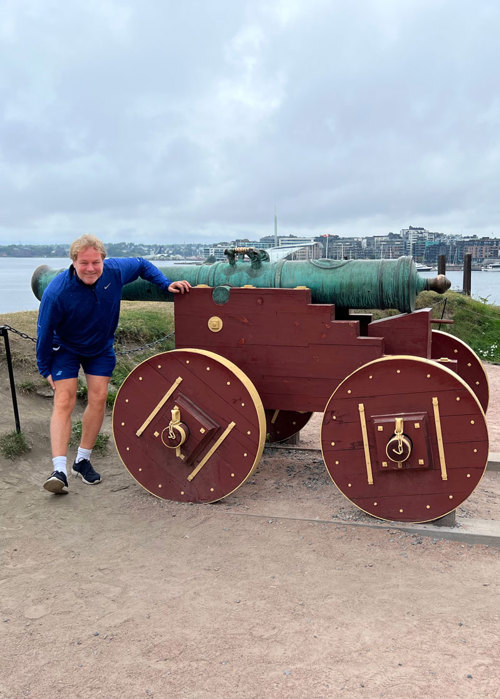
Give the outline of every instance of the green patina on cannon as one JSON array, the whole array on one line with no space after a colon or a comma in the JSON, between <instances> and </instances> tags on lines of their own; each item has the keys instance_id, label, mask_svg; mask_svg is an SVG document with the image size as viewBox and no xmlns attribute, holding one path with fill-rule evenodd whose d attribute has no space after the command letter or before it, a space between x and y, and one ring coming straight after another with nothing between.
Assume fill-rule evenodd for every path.
<instances>
[{"instance_id":1,"label":"green patina on cannon","mask_svg":"<svg viewBox=\"0 0 500 699\"><path fill-rule=\"evenodd\" d=\"M310 288L312 303L333 303L338 308L394 308L404 312L412 312L415 308L416 297L421 291L430 289L442 294L451 284L443 275L430 279L420 276L411 257L402 257L392 260L335 260L325 259L301 261L282 260L270 263L267 251L250 248L233 248L226 251L227 261L223 261L198 265L178 265L160 268L164 275L173 281L186 279L193 286L201 285L236 288L251 286L261 288ZM174 296L145 281L140 279L124 287L122 296L124 300L172 301ZM47 285L61 271L42 266L35 270L32 279L32 288L36 297L40 299ZM245 255L249 256L249 262L244 259Z\"/></svg>"}]
</instances>

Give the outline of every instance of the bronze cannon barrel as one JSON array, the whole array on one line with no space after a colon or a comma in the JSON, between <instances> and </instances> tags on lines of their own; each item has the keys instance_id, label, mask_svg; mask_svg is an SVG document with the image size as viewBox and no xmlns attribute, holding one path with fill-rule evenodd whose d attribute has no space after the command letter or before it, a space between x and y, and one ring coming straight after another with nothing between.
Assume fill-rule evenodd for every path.
<instances>
[{"instance_id":1,"label":"bronze cannon barrel","mask_svg":"<svg viewBox=\"0 0 500 699\"><path fill-rule=\"evenodd\" d=\"M282 260L272 263L264 250L245 248L226 250L228 260L198 265L176 265L158 268L172 281L187 280L193 286L199 285L235 287L288 288L304 287L311 288L312 303L332 303L341 308L394 308L404 312L414 311L416 298L421 291L429 289L442 293L449 288L450 282L442 274L432 279L421 277L411 257L401 257L397 259L363 260L335 260L325 259L296 261ZM140 300L163 301L172 300L173 296L145 280L139 279L123 288L122 296L123 300ZM41 266L36 269L32 278L32 290L39 300L50 282L60 271ZM250 261L241 258L248 253Z\"/></svg>"}]
</instances>

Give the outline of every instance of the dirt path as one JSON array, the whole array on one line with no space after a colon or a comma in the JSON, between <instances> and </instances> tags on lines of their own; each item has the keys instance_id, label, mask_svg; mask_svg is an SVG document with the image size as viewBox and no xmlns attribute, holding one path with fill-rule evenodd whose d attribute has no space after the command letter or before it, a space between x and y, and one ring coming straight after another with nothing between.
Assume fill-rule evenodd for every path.
<instances>
[{"instance_id":1,"label":"dirt path","mask_svg":"<svg viewBox=\"0 0 500 699\"><path fill-rule=\"evenodd\" d=\"M72 479L68 496L54 497L40 487L49 465L47 427L51 401L39 396L20 396L22 426L33 443L31 454L13 464L0 457L1 557L0 584L0 697L390 697L500 697L499 584L500 550L406 534L390 528L379 530L351 526L359 512L334 489L317 454L266 452L255 475L228 499L213 506L184 505L155 499L134 483L111 448L106 458L94 460L105 480L94 488ZM489 473L462 509L462 516L500 519L500 473ZM500 452L500 367L489 367L493 401L488 415L493 450ZM10 397L3 373L0 385L0 433L12 428ZM314 440L314 423L304 436L304 444Z\"/></svg>"}]
</instances>

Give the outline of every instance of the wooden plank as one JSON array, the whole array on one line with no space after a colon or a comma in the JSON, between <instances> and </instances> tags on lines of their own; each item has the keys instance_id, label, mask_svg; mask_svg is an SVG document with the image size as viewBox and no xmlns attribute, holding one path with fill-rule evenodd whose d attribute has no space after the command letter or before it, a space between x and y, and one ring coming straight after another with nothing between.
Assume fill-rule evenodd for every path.
<instances>
[{"instance_id":1,"label":"wooden plank","mask_svg":"<svg viewBox=\"0 0 500 699\"><path fill-rule=\"evenodd\" d=\"M368 325L368 336L373 337L383 337L385 341L385 354L406 354L428 358L431 358L431 328L430 323L431 309L422 309L413 313L394 316L374 321Z\"/></svg>"}]
</instances>

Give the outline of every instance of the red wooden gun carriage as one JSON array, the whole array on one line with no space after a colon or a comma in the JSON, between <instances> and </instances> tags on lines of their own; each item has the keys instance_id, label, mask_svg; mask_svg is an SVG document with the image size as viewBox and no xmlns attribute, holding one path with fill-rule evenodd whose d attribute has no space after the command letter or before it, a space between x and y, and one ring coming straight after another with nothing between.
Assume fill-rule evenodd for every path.
<instances>
[{"instance_id":1,"label":"red wooden gun carriage","mask_svg":"<svg viewBox=\"0 0 500 699\"><path fill-rule=\"evenodd\" d=\"M232 493L254 472L267 442L283 441L304 427L313 412L323 412L320 440L324 463L336 487L358 507L373 516L389 520L420 522L438 519L453 510L469 496L482 478L488 460L488 437L485 417L488 401L488 381L480 360L468 346L448 333L432 330L431 309L413 311L416 294L425 287L444 292L449 285L443 277L430 282L419 277L410 258L350 265L327 260L270 264L263 252L245 249L228 251L228 262L163 270L168 277L187 278L197 286L188 294L175 296L175 350L156 355L135 367L118 392L113 415L113 428L117 451L129 472L146 490L161 498L185 502L214 502ZM374 321L369 315L352 313L348 308L385 307L389 305L408 312ZM146 298L149 292L130 290L128 298ZM250 255L251 263L237 258L238 253Z\"/></svg>"}]
</instances>

